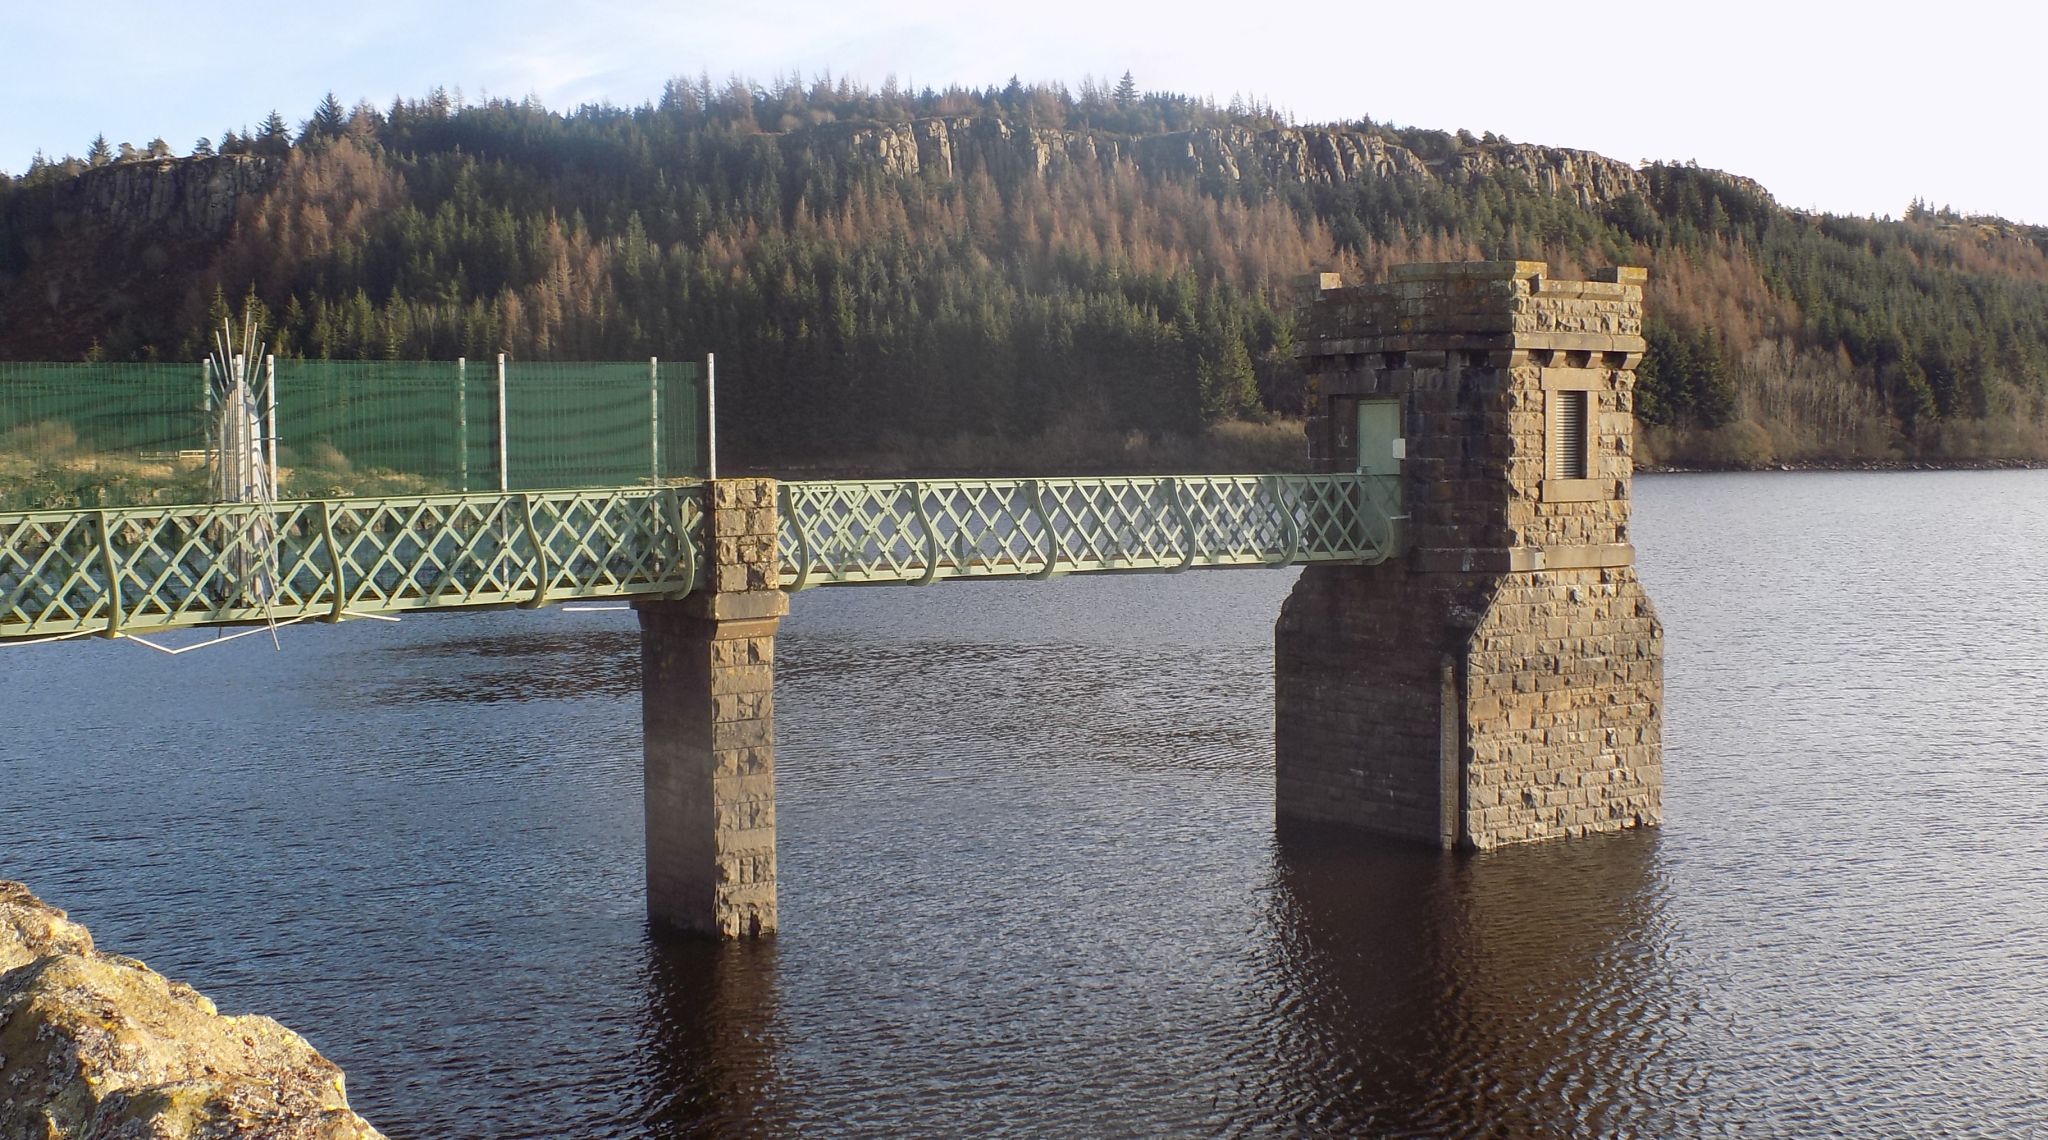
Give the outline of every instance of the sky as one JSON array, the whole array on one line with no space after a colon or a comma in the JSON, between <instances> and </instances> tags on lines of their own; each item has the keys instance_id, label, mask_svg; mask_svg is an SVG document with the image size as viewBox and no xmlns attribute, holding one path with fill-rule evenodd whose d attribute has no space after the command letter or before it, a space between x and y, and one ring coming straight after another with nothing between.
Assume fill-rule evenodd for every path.
<instances>
[{"instance_id":1,"label":"sky","mask_svg":"<svg viewBox=\"0 0 2048 1140\"><path fill-rule=\"evenodd\" d=\"M1489 0L1297 0L1289 4L1127 4L1058 0L970 5L932 0L777 0L771 3L610 0L576 3L505 0L489 5L387 0L237 9L172 0L0 1L0 170L22 173L35 152L84 155L95 133L141 146L160 136L182 155L198 138L258 124L275 107L296 127L330 89L346 104L459 88L466 99L534 96L555 110L603 100L626 106L654 100L669 77L844 76L876 88L891 76L910 88L1102 80L1131 72L1141 88L1217 98L1256 97L1308 123L1357 119L1504 135L1517 141L1589 149L1623 161L1685 160L1757 179L1786 207L1842 214L1899 216L1912 200L2048 225L2048 156L2040 120L2048 5L1959 0L1942 4L1755 2L1557 5Z\"/></svg>"}]
</instances>

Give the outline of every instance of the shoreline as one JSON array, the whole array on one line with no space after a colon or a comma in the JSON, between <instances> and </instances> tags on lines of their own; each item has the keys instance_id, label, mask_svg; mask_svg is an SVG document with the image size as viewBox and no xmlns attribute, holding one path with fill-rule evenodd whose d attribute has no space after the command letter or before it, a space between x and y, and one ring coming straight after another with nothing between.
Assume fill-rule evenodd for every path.
<instances>
[{"instance_id":1,"label":"shoreline","mask_svg":"<svg viewBox=\"0 0 2048 1140\"><path fill-rule=\"evenodd\" d=\"M1995 459L1881 460L1807 460L1748 466L1691 466L1675 464L1637 465L1634 474L1767 473L1953 471L2039 470L2048 469L2048 460L2013 458Z\"/></svg>"},{"instance_id":2,"label":"shoreline","mask_svg":"<svg viewBox=\"0 0 2048 1140\"><path fill-rule=\"evenodd\" d=\"M343 1071L292 1029L259 1014L226 1015L191 986L166 978L135 959L98 948L87 929L16 881L0 879L0 1087L0 1135L67 1139L91 1136L145 1136L165 1140L228 1136L268 1137L277 1140L384 1140L383 1135L348 1106Z\"/></svg>"}]
</instances>

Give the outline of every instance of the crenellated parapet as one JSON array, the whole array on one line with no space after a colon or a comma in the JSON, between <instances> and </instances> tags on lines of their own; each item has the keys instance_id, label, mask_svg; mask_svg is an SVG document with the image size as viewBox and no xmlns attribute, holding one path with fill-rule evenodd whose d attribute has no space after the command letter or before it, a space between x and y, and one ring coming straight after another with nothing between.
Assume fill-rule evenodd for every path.
<instances>
[{"instance_id":1,"label":"crenellated parapet","mask_svg":"<svg viewBox=\"0 0 2048 1140\"><path fill-rule=\"evenodd\" d=\"M1309 375L1308 431L1312 459L1321 470L1349 470L1357 463L1356 408L1361 400L1398 399L1406 422L1403 474L1411 546L1422 564L1496 570L1627 564L1634 557L1627 538L1629 486L1633 468L1633 371L1640 360L1643 269L1608 269L1592 282L1549 279L1542 263L1520 261L1397 266L1389 283L1318 289L1296 351Z\"/></svg>"}]
</instances>

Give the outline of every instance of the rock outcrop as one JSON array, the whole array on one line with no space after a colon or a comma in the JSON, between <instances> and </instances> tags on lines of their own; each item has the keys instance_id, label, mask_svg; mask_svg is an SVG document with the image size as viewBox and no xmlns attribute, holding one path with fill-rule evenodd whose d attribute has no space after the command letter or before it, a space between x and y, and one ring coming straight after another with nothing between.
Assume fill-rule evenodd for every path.
<instances>
[{"instance_id":1,"label":"rock outcrop","mask_svg":"<svg viewBox=\"0 0 2048 1140\"><path fill-rule=\"evenodd\" d=\"M1126 163L1150 175L1232 183L1254 178L1268 182L1339 185L1377 179L1409 179L1463 186L1502 171L1518 174L1539 189L1592 209L1647 189L1646 177L1637 167L1589 151L1493 141L1463 147L1446 157L1429 159L1376 133L1336 126L1264 129L1225 126L1150 135L1024 125L993 116L950 116L891 122L842 121L762 137L760 145L844 165L877 167L889 175L951 182L979 171L1008 172L1023 169L1040 176L1061 167L1094 166L1106 171ZM214 242L228 235L243 205L277 184L286 167L283 159L248 155L133 160L85 171L17 203L23 229L59 235L81 223L94 233L148 237L153 242ZM1745 189L1769 197L1751 181L1724 175Z\"/></svg>"},{"instance_id":2,"label":"rock outcrop","mask_svg":"<svg viewBox=\"0 0 2048 1140\"><path fill-rule=\"evenodd\" d=\"M1339 127L1255 129L1226 126L1136 137L1105 131L1016 126L993 117L945 117L893 123L844 121L781 135L783 147L854 165L872 164L893 175L949 181L978 169L1010 169L1021 166L1041 175L1060 164L1110 166L1126 160L1149 174L1233 183L1255 176L1273 182L1337 185L1373 179L1405 178L1465 185L1503 170L1519 175L1544 191L1593 208L1648 189L1645 177L1636 167L1589 151L1489 141L1431 162L1380 135Z\"/></svg>"},{"instance_id":3,"label":"rock outcrop","mask_svg":"<svg viewBox=\"0 0 2048 1140\"><path fill-rule=\"evenodd\" d=\"M12 359L76 359L82 347L107 329L139 320L149 327L148 338L160 344L176 342L168 330L187 327L181 319L196 270L209 264L245 209L275 185L285 166L284 159L246 155L130 160L84 171L73 177L13 193L0 220L0 232L16 231L29 260L16 277L0 270L0 330Z\"/></svg>"},{"instance_id":4,"label":"rock outcrop","mask_svg":"<svg viewBox=\"0 0 2048 1140\"><path fill-rule=\"evenodd\" d=\"M223 155L199 158L171 158L128 161L84 171L71 180L49 188L47 200L34 205L47 211L59 230L77 220L170 239L217 239L227 234L242 203L272 185L284 168L280 159L248 155Z\"/></svg>"},{"instance_id":5,"label":"rock outcrop","mask_svg":"<svg viewBox=\"0 0 2048 1140\"><path fill-rule=\"evenodd\" d=\"M273 1140L373 1140L381 1135L347 1106L342 1072L295 1033L266 1016L221 1016L210 1000L182 983L167 980L133 959L95 949L87 930L35 897L20 883L0 882L0 1140L255 1138Z\"/></svg>"}]
</instances>

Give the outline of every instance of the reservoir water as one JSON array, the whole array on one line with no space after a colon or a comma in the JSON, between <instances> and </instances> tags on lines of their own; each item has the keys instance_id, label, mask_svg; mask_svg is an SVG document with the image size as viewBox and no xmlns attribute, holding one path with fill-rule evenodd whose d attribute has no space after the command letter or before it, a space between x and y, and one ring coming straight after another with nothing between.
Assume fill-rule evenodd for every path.
<instances>
[{"instance_id":1,"label":"reservoir water","mask_svg":"<svg viewBox=\"0 0 2048 1140\"><path fill-rule=\"evenodd\" d=\"M296 628L173 659L112 642L0 650L0 869L89 925L98 941L205 991L227 1011L274 1015L346 1068L353 1106L395 1138L851 1134L2032 1135L2048 1128L2048 472L1643 477L1634 533L1644 579L1667 625L1666 826L1656 831L1458 857L1352 840L1276 844L1272 832L1271 625L1295 572L1258 570L810 592L798 596L778 647L781 936L751 945L665 944L643 921L636 635L630 613L496 613Z\"/></svg>"}]
</instances>

